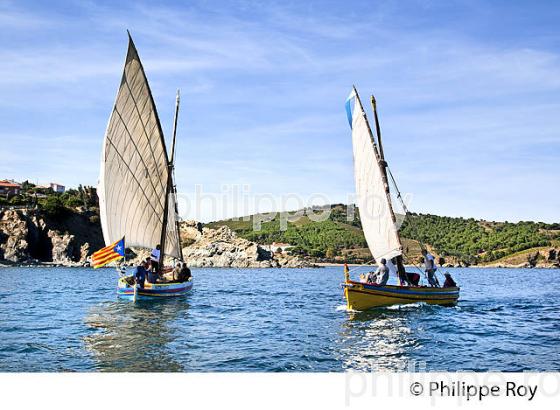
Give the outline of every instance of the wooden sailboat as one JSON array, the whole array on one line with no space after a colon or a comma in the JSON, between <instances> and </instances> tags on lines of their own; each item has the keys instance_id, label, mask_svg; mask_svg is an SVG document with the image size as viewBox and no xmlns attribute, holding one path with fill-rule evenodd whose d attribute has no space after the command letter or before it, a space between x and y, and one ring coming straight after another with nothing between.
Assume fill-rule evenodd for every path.
<instances>
[{"instance_id":1,"label":"wooden sailboat","mask_svg":"<svg viewBox=\"0 0 560 410\"><path fill-rule=\"evenodd\" d=\"M183 261L174 177L176 129L179 106L179 91L177 95L171 153L169 159L162 129L148 82L135 46L129 33L129 45L122 78L104 138L98 191L101 223L105 243L110 244L125 236L126 246L151 249L160 244L159 266L163 267L164 255ZM163 297L183 295L193 287L192 279L186 282L144 284L144 288L138 288L134 283L134 279L124 273L118 281L117 295L127 297Z\"/></svg>"},{"instance_id":2,"label":"wooden sailboat","mask_svg":"<svg viewBox=\"0 0 560 410\"><path fill-rule=\"evenodd\" d=\"M398 274L406 275L403 259L403 248L398 230L397 221L392 204L388 179L388 172L394 182L384 158L375 100L372 95L372 103L376 124L377 142L374 137L370 127L361 101L355 86L346 102L346 110L352 133L354 172L358 206L365 237L372 255L377 262L383 258L394 262L393 266ZM417 286L397 286L389 285L379 286L351 280L347 266L345 266L345 281L343 285L348 309L355 310L364 310L376 307L423 302L430 304L447 305L455 305L459 297L459 287L446 288ZM395 187L399 200L402 200L399 190ZM406 207L403 201L403 209L407 212Z\"/></svg>"}]
</instances>

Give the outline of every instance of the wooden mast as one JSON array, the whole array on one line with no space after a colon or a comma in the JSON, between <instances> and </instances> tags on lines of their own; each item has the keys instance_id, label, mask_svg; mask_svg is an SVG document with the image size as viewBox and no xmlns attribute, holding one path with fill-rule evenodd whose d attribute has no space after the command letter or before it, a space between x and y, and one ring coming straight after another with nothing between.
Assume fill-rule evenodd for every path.
<instances>
[{"instance_id":1,"label":"wooden mast","mask_svg":"<svg viewBox=\"0 0 560 410\"><path fill-rule=\"evenodd\" d=\"M371 98L371 103L374 116L376 131L377 138L379 147L379 153L382 161L385 161L384 156L383 148L381 138L381 133L378 116L377 112L376 101L374 96L372 93ZM386 175L386 171L385 169L385 173Z\"/></svg>"},{"instance_id":2,"label":"wooden mast","mask_svg":"<svg viewBox=\"0 0 560 410\"><path fill-rule=\"evenodd\" d=\"M354 86L354 91L367 127L373 147L377 163L381 170L382 177L387 197L390 212L393 223L396 225L396 217L392 205L390 194L390 190L386 170L387 164L378 148L362 104L356 88ZM402 256L402 254L396 257L398 273L399 273L399 277L406 277ZM376 109L374 108L375 119L376 123L376 130L379 142L381 142L380 137L380 131L379 122L376 113ZM398 231L397 235L401 248L402 253L402 245ZM372 98L372 104L376 101Z\"/></svg>"},{"instance_id":3,"label":"wooden mast","mask_svg":"<svg viewBox=\"0 0 560 410\"><path fill-rule=\"evenodd\" d=\"M372 143L376 161L381 170L382 177L387 198L392 221L396 224L396 216L395 216L390 195L389 185L385 168L385 163L381 156L379 151L374 137L366 115L360 97L354 85L354 91L361 110L361 113L364 117L365 122L369 133L370 139ZM399 241L400 243L400 236Z\"/></svg>"},{"instance_id":4,"label":"wooden mast","mask_svg":"<svg viewBox=\"0 0 560 410\"><path fill-rule=\"evenodd\" d=\"M388 180L387 172L388 166L386 161L385 161L382 143L381 133L378 115L377 110L376 100L373 94L371 96L371 103L374 116L377 138L379 146L379 151L382 162L383 169L385 177L385 180ZM405 269L402 255L396 256L397 268L399 274L399 278L402 278L406 280L406 271ZM397 190L398 196L402 203L402 197L395 184L395 189ZM406 213L408 213L406 207L404 207ZM391 178L395 181L391 173Z\"/></svg>"},{"instance_id":5,"label":"wooden mast","mask_svg":"<svg viewBox=\"0 0 560 410\"><path fill-rule=\"evenodd\" d=\"M175 181L174 174L175 152L176 140L176 135L178 118L180 102L180 91L178 88L176 96L176 108L174 116L173 133L172 147L171 158L171 162L173 179L172 188L172 193L174 196L175 211L176 217L176 229L178 237L178 241L180 260L183 261L183 257L181 240L179 219L178 218L178 213L177 194Z\"/></svg>"},{"instance_id":6,"label":"wooden mast","mask_svg":"<svg viewBox=\"0 0 560 410\"><path fill-rule=\"evenodd\" d=\"M169 209L169 196L173 189L173 165L176 141L176 132L180 100L179 91L177 91L176 104L174 116L172 141L171 158L166 165L168 170L165 197L165 200L162 229L160 241L159 273L160 273L163 266L165 247L167 235L167 228ZM179 240L179 246L181 258L182 260L182 252L180 244L180 234L178 230ZM177 212L177 207L174 211Z\"/></svg>"},{"instance_id":7,"label":"wooden mast","mask_svg":"<svg viewBox=\"0 0 560 410\"><path fill-rule=\"evenodd\" d=\"M177 90L176 97L176 104L174 116L173 127L172 142L171 155L170 164L173 165L174 163L175 152L176 138L176 134L178 118L179 109L180 101L180 90Z\"/></svg>"}]
</instances>

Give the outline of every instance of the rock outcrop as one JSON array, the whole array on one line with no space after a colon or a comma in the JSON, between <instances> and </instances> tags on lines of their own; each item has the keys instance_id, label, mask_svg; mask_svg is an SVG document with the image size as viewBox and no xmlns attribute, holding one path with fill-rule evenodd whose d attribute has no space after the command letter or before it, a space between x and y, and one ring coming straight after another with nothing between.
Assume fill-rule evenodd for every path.
<instances>
[{"instance_id":1,"label":"rock outcrop","mask_svg":"<svg viewBox=\"0 0 560 410\"><path fill-rule=\"evenodd\" d=\"M9 210L0 211L0 261L29 264L48 263L72 266L84 264L92 251L103 246L101 230L99 226L89 221L88 215L76 213L69 214L63 221L50 220L47 216L36 210Z\"/></svg>"},{"instance_id":2,"label":"rock outcrop","mask_svg":"<svg viewBox=\"0 0 560 410\"><path fill-rule=\"evenodd\" d=\"M9 210L0 214L0 260L5 260L11 262L17 262L31 260L30 249L28 240L29 234L28 222L26 217L14 210Z\"/></svg>"},{"instance_id":3,"label":"rock outcrop","mask_svg":"<svg viewBox=\"0 0 560 410\"><path fill-rule=\"evenodd\" d=\"M60 220L52 220L38 210L9 210L0 211L0 261L1 265L12 264L36 264L43 263L68 266L87 265L92 252L104 246L102 234L99 224L91 221L91 216L84 212L70 212ZM215 229L204 228L199 231L197 222L191 221L181 223L181 237L185 245L183 252L185 259L191 267L223 267L254 268L285 267L294 268L312 266L307 262L297 257L282 254L273 254L256 243L240 238L226 226ZM126 264L136 264L150 255L150 251L145 249L132 249Z\"/></svg>"},{"instance_id":4,"label":"rock outcrop","mask_svg":"<svg viewBox=\"0 0 560 410\"><path fill-rule=\"evenodd\" d=\"M544 248L533 250L524 251L512 256L503 258L496 262L484 265L486 267L511 268L560 268L560 249L556 248L550 248L542 247Z\"/></svg>"},{"instance_id":5,"label":"rock outcrop","mask_svg":"<svg viewBox=\"0 0 560 410\"><path fill-rule=\"evenodd\" d=\"M239 237L230 229L225 226L214 229L206 228L198 229L196 221L188 221L181 224L181 235L183 243L190 244L183 249L183 255L189 266L194 267L225 267L248 268L267 268L276 267L297 268L312 266L308 262L297 257L284 254L275 254L265 249L258 244Z\"/></svg>"}]
</instances>

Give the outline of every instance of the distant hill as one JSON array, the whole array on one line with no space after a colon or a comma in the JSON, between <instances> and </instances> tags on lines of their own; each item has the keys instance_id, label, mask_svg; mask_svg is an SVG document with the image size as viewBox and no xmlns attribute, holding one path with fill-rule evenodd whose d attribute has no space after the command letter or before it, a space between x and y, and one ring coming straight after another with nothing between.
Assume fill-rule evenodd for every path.
<instances>
[{"instance_id":1,"label":"distant hill","mask_svg":"<svg viewBox=\"0 0 560 410\"><path fill-rule=\"evenodd\" d=\"M419 241L427 245L430 250L449 263L469 265L474 264L487 264L503 260L507 260L508 256L526 254L525 259L530 259L532 250L537 252L546 248L560 246L560 223L548 224L537 222L495 222L471 219L446 217L427 214L413 214L406 218L400 229L408 263L417 262L420 255ZM363 234L358 211L353 220L347 220L347 206L342 204L332 205L332 211L327 221L315 222L308 217L312 209L305 210L307 214L292 222L288 222L286 231L280 230L280 219L279 215L262 223L260 230L253 230L254 215L243 218L216 221L206 225L213 228L226 225L242 237L263 244L269 244L273 242L282 242L294 245L290 252L311 258L316 261L365 263L372 259ZM261 220L265 217L260 214L257 220Z\"/></svg>"}]
</instances>

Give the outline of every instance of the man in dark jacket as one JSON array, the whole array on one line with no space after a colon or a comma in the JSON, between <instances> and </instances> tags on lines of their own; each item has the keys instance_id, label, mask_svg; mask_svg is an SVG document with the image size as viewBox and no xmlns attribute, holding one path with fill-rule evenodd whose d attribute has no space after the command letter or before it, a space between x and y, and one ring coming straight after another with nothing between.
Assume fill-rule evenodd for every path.
<instances>
[{"instance_id":1,"label":"man in dark jacket","mask_svg":"<svg viewBox=\"0 0 560 410\"><path fill-rule=\"evenodd\" d=\"M135 281L139 286L140 288L144 288L145 279L149 269L149 259L146 259L146 260L142 262L134 269L133 274Z\"/></svg>"},{"instance_id":2,"label":"man in dark jacket","mask_svg":"<svg viewBox=\"0 0 560 410\"><path fill-rule=\"evenodd\" d=\"M186 263L183 263L180 272L179 270L178 281L181 282L185 282L189 280L192 276L190 269L186 266Z\"/></svg>"}]
</instances>

